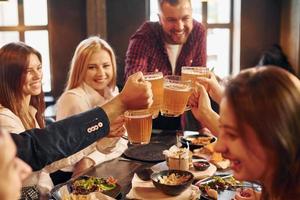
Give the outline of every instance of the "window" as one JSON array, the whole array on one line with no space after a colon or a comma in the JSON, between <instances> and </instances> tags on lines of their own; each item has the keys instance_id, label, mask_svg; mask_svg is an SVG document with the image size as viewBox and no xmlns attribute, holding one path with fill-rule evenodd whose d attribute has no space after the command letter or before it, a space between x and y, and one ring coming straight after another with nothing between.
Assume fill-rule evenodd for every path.
<instances>
[{"instance_id":1,"label":"window","mask_svg":"<svg viewBox=\"0 0 300 200\"><path fill-rule=\"evenodd\" d=\"M227 76L232 73L232 51L233 19L233 0L191 0L193 11L193 18L204 24L207 29L207 67L214 68L214 71L218 76L223 77ZM157 0L150 0L150 21L158 21L158 4Z\"/></svg>"},{"instance_id":2,"label":"window","mask_svg":"<svg viewBox=\"0 0 300 200\"><path fill-rule=\"evenodd\" d=\"M42 54L43 63L43 88L44 92L51 92L50 62L49 49L48 19L47 8L47 0L11 0L7 1L0 2L0 47L7 43L11 42L22 41L36 49Z\"/></svg>"}]
</instances>

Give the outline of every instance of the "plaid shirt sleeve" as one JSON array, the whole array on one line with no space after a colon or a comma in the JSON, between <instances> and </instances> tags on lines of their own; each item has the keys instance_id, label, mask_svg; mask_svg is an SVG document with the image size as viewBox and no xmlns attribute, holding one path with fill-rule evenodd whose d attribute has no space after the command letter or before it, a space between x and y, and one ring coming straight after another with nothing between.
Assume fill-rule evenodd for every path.
<instances>
[{"instance_id":1,"label":"plaid shirt sleeve","mask_svg":"<svg viewBox=\"0 0 300 200\"><path fill-rule=\"evenodd\" d=\"M129 76L134 73L140 71L145 72L147 71L148 61L148 56L147 52L149 48L149 45L143 41L144 40L137 38L133 38L135 39L131 39L129 45L128 50L126 54L125 67L125 80L127 80L128 76Z\"/></svg>"},{"instance_id":2,"label":"plaid shirt sleeve","mask_svg":"<svg viewBox=\"0 0 300 200\"><path fill-rule=\"evenodd\" d=\"M194 37L197 38L196 42L194 43L198 44L194 46L196 46L196 51L197 53L195 55L192 63L191 66L206 66L207 59L206 38L206 30L202 24L198 23L197 24L194 28L196 31L193 33L195 34Z\"/></svg>"}]
</instances>

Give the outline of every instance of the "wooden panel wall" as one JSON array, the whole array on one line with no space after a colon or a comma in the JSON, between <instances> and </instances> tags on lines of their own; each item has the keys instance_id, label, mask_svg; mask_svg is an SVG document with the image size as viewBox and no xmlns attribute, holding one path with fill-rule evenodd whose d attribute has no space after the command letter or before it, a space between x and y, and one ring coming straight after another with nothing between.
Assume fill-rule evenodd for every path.
<instances>
[{"instance_id":1,"label":"wooden panel wall","mask_svg":"<svg viewBox=\"0 0 300 200\"><path fill-rule=\"evenodd\" d=\"M70 62L75 49L79 42L86 37L86 15L85 10L86 2L81 0L48 0L49 22L49 27L50 49L50 53L52 61L51 65L53 70L51 71L52 77L52 94L54 97L58 97L64 89Z\"/></svg>"},{"instance_id":2,"label":"wooden panel wall","mask_svg":"<svg viewBox=\"0 0 300 200\"><path fill-rule=\"evenodd\" d=\"M280 26L281 4L281 0L241 0L241 36L240 61L241 69L254 66L256 65L259 59L261 52L267 48L271 45L275 43L279 44L280 40Z\"/></svg>"},{"instance_id":3,"label":"wooden panel wall","mask_svg":"<svg viewBox=\"0 0 300 200\"><path fill-rule=\"evenodd\" d=\"M107 14L107 40L113 48L115 52L117 57L118 73L118 79L117 83L119 87L122 87L124 81L123 79L125 60L126 51L128 46L129 38L146 19L147 18L146 3L147 0L106 0Z\"/></svg>"},{"instance_id":4,"label":"wooden panel wall","mask_svg":"<svg viewBox=\"0 0 300 200\"><path fill-rule=\"evenodd\" d=\"M289 59L289 61L298 73L299 76L300 72L300 20L300 1L298 0L285 0L282 2L281 29L281 35L280 42L283 48Z\"/></svg>"}]
</instances>

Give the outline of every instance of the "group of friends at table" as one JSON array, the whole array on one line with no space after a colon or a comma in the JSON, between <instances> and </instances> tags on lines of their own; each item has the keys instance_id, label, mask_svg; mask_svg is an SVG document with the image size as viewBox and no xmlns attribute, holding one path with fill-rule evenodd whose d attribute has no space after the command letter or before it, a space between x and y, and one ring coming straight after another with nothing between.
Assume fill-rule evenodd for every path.
<instances>
[{"instance_id":1,"label":"group of friends at table","mask_svg":"<svg viewBox=\"0 0 300 200\"><path fill-rule=\"evenodd\" d=\"M121 93L116 86L116 60L112 47L104 40L96 36L90 37L80 42L76 49L70 65L69 76L65 90L57 102L56 122L46 126L44 120L45 103L42 88L42 56L37 50L21 42L12 42L1 47L0 52L0 105L0 148L0 200L11 200L20 198L21 187L26 188L21 195L22 199L34 199L30 190L42 192L48 192L54 186L49 174L59 170L72 172L74 176L100 163L120 156L127 149L127 140L121 138L125 133L123 113L127 110L148 108L152 102L151 84L144 80L143 72L160 71L163 75L174 74L180 75L182 66L206 66L206 31L202 24L193 20L190 0L159 0L159 22L145 22L131 38L126 56L125 76L127 80ZM223 157L230 160L234 176L237 180L259 181L263 188L259 197L254 195L252 199L296 199L300 194L300 100L300 81L296 76L284 69L268 65L242 70L238 75L230 77L226 82L225 86L221 85L213 72L209 72L209 76L196 79L198 88L189 98L190 113L193 119L185 119L186 123L198 123L207 128L218 138L214 151L222 153ZM214 111L211 106L211 100L220 104L220 113Z\"/></svg>"}]
</instances>

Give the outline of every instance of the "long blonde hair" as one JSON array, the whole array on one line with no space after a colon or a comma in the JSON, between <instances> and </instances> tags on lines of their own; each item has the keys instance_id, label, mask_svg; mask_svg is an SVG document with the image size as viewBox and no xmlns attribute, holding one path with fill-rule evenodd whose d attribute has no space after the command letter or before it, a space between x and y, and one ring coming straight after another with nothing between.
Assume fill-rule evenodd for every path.
<instances>
[{"instance_id":1,"label":"long blonde hair","mask_svg":"<svg viewBox=\"0 0 300 200\"><path fill-rule=\"evenodd\" d=\"M88 63L92 55L93 54L98 51L102 49L107 51L108 52L110 56L113 69L113 76L111 81L108 85L112 90L115 88L116 84L116 60L114 52L110 45L104 40L96 36L92 36L80 42L76 49L71 62L70 70L68 76L69 77L67 83L65 90L66 91L77 87L82 84L85 75L88 68Z\"/></svg>"}]
</instances>

